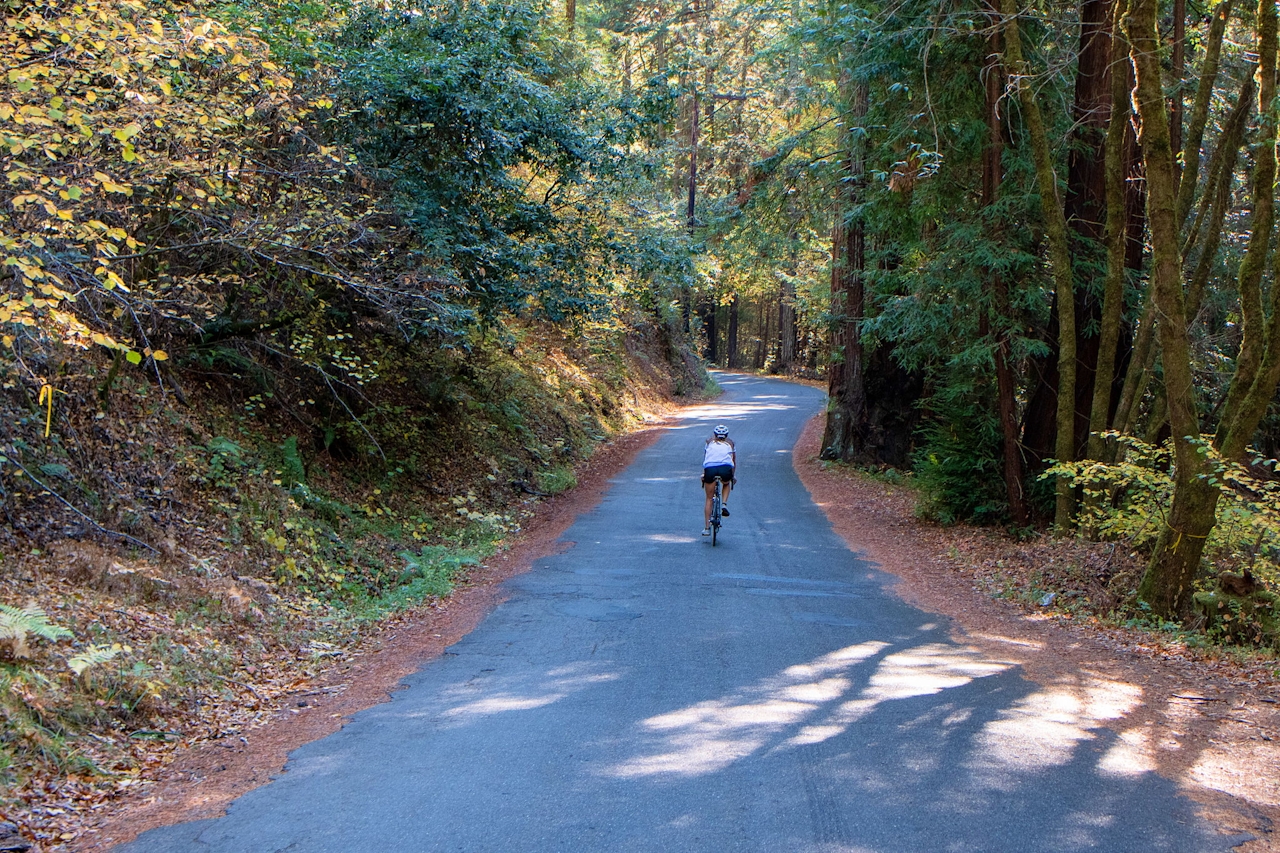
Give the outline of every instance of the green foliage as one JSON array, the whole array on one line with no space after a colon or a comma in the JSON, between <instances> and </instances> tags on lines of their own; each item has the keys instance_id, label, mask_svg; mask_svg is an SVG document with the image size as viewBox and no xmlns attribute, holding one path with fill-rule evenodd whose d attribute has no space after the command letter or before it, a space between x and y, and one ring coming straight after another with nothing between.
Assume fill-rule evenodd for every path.
<instances>
[{"instance_id":1,"label":"green foliage","mask_svg":"<svg viewBox=\"0 0 1280 853\"><path fill-rule=\"evenodd\" d=\"M378 596L360 595L348 601L345 607L359 621L371 621L413 607L432 597L442 597L449 594L468 568L478 565L494 551L493 539L483 533L471 544L462 544L466 537L451 545L424 546L416 553L406 550L398 554L405 564L394 585Z\"/></svg>"},{"instance_id":2,"label":"green foliage","mask_svg":"<svg viewBox=\"0 0 1280 853\"><path fill-rule=\"evenodd\" d=\"M473 553L458 553L445 546L423 546L419 553L415 554L409 551L403 551L398 554L406 563L406 567L400 578L401 584L415 584L415 592L435 596L445 596L452 591L455 579L464 568L479 564L481 558Z\"/></svg>"},{"instance_id":3,"label":"green foliage","mask_svg":"<svg viewBox=\"0 0 1280 853\"><path fill-rule=\"evenodd\" d=\"M298 447L298 440L296 436L290 436L280 447L282 457L281 484L284 488L291 490L299 486L306 487L306 477L305 468Z\"/></svg>"},{"instance_id":4,"label":"green foliage","mask_svg":"<svg viewBox=\"0 0 1280 853\"><path fill-rule=\"evenodd\" d=\"M1252 460L1253 469L1221 457L1205 436L1196 444L1209 463L1208 481L1221 490L1215 525L1203 551L1213 570L1202 575L1194 601L1214 634L1232 641L1270 644L1279 642L1277 598L1267 587L1280 588L1280 482L1269 468L1272 463L1259 457ZM1138 550L1149 551L1166 524L1173 491L1174 457L1168 442L1156 447L1132 437L1109 432L1106 437L1122 448L1121 460L1113 464L1089 461L1054 465L1043 477L1068 476L1084 495L1081 525L1100 538L1121 540ZM1232 577L1248 586L1258 584L1257 590L1233 592L1222 585Z\"/></svg>"},{"instance_id":5,"label":"green foliage","mask_svg":"<svg viewBox=\"0 0 1280 853\"><path fill-rule=\"evenodd\" d=\"M644 118L613 103L558 51L542 9L531 4L483 3L390 4L365 8L352 20L338 43L344 63L336 79L340 98L334 118L336 132L365 165L389 182L409 224L422 243L420 257L487 321L505 312L534 313L556 320L602 311L618 261L630 261L638 247L612 224L614 213L610 195L591 188L613 182L627 167L617 148L635 140Z\"/></svg>"},{"instance_id":6,"label":"green foliage","mask_svg":"<svg viewBox=\"0 0 1280 853\"><path fill-rule=\"evenodd\" d=\"M1113 464L1087 461L1054 466L1044 476L1067 475L1082 489L1086 508L1082 515L1082 525L1104 538L1124 540L1143 550L1152 547L1166 519L1173 486L1173 453L1167 443L1156 447L1131 436L1108 433L1107 438L1125 449L1121 461ZM1205 549L1220 569L1249 568L1271 583L1280 584L1280 483L1266 471L1272 462L1257 457L1252 461L1263 472L1261 477L1245 466L1225 459L1213 449L1207 437L1198 442L1199 451L1208 458L1211 470L1207 480L1221 490L1217 522Z\"/></svg>"},{"instance_id":7,"label":"green foliage","mask_svg":"<svg viewBox=\"0 0 1280 853\"><path fill-rule=\"evenodd\" d=\"M90 670L114 659L123 652L123 647L118 644L99 644L91 645L67 660L67 666L76 676L83 677Z\"/></svg>"},{"instance_id":8,"label":"green foliage","mask_svg":"<svg viewBox=\"0 0 1280 853\"><path fill-rule=\"evenodd\" d=\"M326 60L332 59L334 52L333 42L355 5L349 0L270 0L266 2L250 2L246 0L233 0L224 4L211 4L210 15L226 22L238 32L250 33L266 41L271 47L273 57L284 63L295 73L306 74L322 71Z\"/></svg>"},{"instance_id":9,"label":"green foliage","mask_svg":"<svg viewBox=\"0 0 1280 853\"><path fill-rule=\"evenodd\" d=\"M27 639L32 636L47 641L54 642L71 636L71 632L50 622L44 610L36 606L20 608L0 604L0 644L4 644L13 657L27 657L30 653Z\"/></svg>"},{"instance_id":10,"label":"green foliage","mask_svg":"<svg viewBox=\"0 0 1280 853\"><path fill-rule=\"evenodd\" d=\"M983 524L997 523L1005 519L1008 507L1002 479L999 423L985 401L977 394L966 394L952 399L936 398L933 411L920 429L920 445L915 457L914 479L920 493L916 512L921 516L946 525L968 520Z\"/></svg>"},{"instance_id":11,"label":"green foliage","mask_svg":"<svg viewBox=\"0 0 1280 853\"><path fill-rule=\"evenodd\" d=\"M577 485L577 478L572 468L568 466L560 466L541 472L538 476L538 484L540 489L548 494L555 495L565 492Z\"/></svg>"},{"instance_id":12,"label":"green foliage","mask_svg":"<svg viewBox=\"0 0 1280 853\"><path fill-rule=\"evenodd\" d=\"M1270 646L1280 651L1280 596L1269 590L1259 589L1247 594L1233 594L1220 586L1216 588L1198 591L1194 596L1195 607L1205 619L1210 634L1227 641L1244 645Z\"/></svg>"},{"instance_id":13,"label":"green foliage","mask_svg":"<svg viewBox=\"0 0 1280 853\"><path fill-rule=\"evenodd\" d=\"M219 436L211 440L207 445L208 461L207 479L211 483L222 488L233 488L239 470L244 463L245 450L238 444L224 437Z\"/></svg>"}]
</instances>

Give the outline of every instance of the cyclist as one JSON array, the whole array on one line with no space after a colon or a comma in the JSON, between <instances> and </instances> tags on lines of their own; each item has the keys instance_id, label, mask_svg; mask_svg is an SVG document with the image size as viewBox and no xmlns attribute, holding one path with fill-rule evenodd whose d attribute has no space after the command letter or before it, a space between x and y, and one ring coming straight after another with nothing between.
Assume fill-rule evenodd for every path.
<instances>
[{"instance_id":1,"label":"cyclist","mask_svg":"<svg viewBox=\"0 0 1280 853\"><path fill-rule=\"evenodd\" d=\"M729 438L729 431L726 425L719 425L714 428L712 436L705 443L702 480L706 496L704 508L704 528L701 535L707 536L711 534L710 521L716 478L723 480L721 515L727 518L730 514L727 504L732 485L735 481L736 453L734 442Z\"/></svg>"}]
</instances>

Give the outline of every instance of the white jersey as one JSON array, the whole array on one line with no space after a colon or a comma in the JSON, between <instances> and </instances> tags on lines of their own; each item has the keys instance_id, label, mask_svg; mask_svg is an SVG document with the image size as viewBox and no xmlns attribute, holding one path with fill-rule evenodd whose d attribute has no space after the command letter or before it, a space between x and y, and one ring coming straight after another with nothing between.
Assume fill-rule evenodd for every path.
<instances>
[{"instance_id":1,"label":"white jersey","mask_svg":"<svg viewBox=\"0 0 1280 853\"><path fill-rule=\"evenodd\" d=\"M733 465L734 446L727 441L720 441L712 440L707 443L704 455L703 468L725 465Z\"/></svg>"}]
</instances>

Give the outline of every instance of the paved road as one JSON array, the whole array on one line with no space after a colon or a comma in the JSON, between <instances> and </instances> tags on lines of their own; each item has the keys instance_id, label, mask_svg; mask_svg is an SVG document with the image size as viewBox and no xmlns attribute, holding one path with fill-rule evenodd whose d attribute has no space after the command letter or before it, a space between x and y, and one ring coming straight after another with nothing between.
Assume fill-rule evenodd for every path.
<instances>
[{"instance_id":1,"label":"paved road","mask_svg":"<svg viewBox=\"0 0 1280 853\"><path fill-rule=\"evenodd\" d=\"M132 853L315 851L509 851L902 853L1082 851L1213 853L1232 845L1195 816L1195 806L1144 766L1139 733L1115 734L1138 697L1122 686L1088 680L1047 688L1028 682L1014 668L951 641L945 621L902 603L885 588L889 579L844 547L792 472L790 452L804 421L824 404L814 389L755 378L725 376L723 399L691 412L617 479L600 507L580 518L565 536L577 545L511 582L513 595L465 639L411 678L391 702L361 713L342 731L296 751L281 778L238 799L225 818L152 831L124 849ZM717 548L701 537L701 491L693 480L704 437L716 422L729 424L738 443L741 483Z\"/></svg>"}]
</instances>

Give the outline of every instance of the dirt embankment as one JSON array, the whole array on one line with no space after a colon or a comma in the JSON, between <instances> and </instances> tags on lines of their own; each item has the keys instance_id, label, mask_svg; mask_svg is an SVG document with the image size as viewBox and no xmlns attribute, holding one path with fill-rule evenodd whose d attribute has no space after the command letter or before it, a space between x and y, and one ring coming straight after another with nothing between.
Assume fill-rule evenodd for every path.
<instances>
[{"instance_id":1,"label":"dirt embankment","mask_svg":"<svg viewBox=\"0 0 1280 853\"><path fill-rule=\"evenodd\" d=\"M817 418L806 428L793 457L796 470L841 537L899 579L896 591L919 606L952 618L963 640L1000 659L1017 663L1081 732L1104 726L1119 734L1125 766L1133 772L1154 771L1175 781L1224 830L1252 832L1258 839L1240 848L1245 853L1280 850L1280 679L1265 665L1183 645L1174 639L1142 631L1111 626L1094 619L992 597L991 590L1027 586L1049 561L1064 563L1090 559L1089 546L1071 542L1022 545L992 531L959 526L943 528L917 520L909 491L818 460L823 423Z\"/></svg>"}]
</instances>

